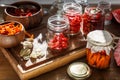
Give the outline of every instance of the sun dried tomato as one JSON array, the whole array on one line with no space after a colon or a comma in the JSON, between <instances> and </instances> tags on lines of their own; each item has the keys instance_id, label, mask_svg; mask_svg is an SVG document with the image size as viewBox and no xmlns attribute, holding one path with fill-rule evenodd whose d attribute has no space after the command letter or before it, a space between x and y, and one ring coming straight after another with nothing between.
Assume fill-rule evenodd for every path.
<instances>
[{"instance_id":1,"label":"sun dried tomato","mask_svg":"<svg viewBox=\"0 0 120 80\"><path fill-rule=\"evenodd\" d=\"M92 8L88 8L88 10L86 10L86 12L82 15L83 27L83 32L86 37L87 35L90 31L92 31L98 29L99 30L104 29L104 17L101 11L94 7ZM93 10L92 12L90 11ZM86 9L87 9L87 8L86 7Z\"/></svg>"},{"instance_id":2,"label":"sun dried tomato","mask_svg":"<svg viewBox=\"0 0 120 80\"><path fill-rule=\"evenodd\" d=\"M70 34L74 34L79 33L81 25L80 26L81 20L82 22L81 15L79 14L70 15L72 14L66 14L66 17L67 15L69 20L70 26Z\"/></svg>"},{"instance_id":3,"label":"sun dried tomato","mask_svg":"<svg viewBox=\"0 0 120 80\"><path fill-rule=\"evenodd\" d=\"M68 39L69 38L65 37L66 36L62 33L58 34L55 34L53 38L53 40L52 38L48 44L49 48L53 49L54 50L58 50L59 51L67 48L68 46Z\"/></svg>"},{"instance_id":4,"label":"sun dried tomato","mask_svg":"<svg viewBox=\"0 0 120 80\"><path fill-rule=\"evenodd\" d=\"M13 8L9 8L8 13L14 16L31 16L39 10L36 8L30 9L32 8L19 8L15 9Z\"/></svg>"},{"instance_id":5,"label":"sun dried tomato","mask_svg":"<svg viewBox=\"0 0 120 80\"><path fill-rule=\"evenodd\" d=\"M90 24L90 18L85 12L82 16L83 22L83 31L85 36L87 36L87 34L91 31Z\"/></svg>"}]
</instances>

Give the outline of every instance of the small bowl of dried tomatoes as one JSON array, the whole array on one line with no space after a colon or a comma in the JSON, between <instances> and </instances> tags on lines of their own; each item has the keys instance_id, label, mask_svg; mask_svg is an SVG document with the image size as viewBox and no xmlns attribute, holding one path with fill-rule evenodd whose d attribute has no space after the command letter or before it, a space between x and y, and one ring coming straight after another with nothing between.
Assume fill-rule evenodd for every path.
<instances>
[{"instance_id":1,"label":"small bowl of dried tomatoes","mask_svg":"<svg viewBox=\"0 0 120 80\"><path fill-rule=\"evenodd\" d=\"M7 48L9 48L17 46L20 42L24 40L25 36L25 32L24 34L25 30L24 27L20 22L14 21L6 21L2 23L0 23L0 47Z\"/></svg>"},{"instance_id":2,"label":"small bowl of dried tomatoes","mask_svg":"<svg viewBox=\"0 0 120 80\"><path fill-rule=\"evenodd\" d=\"M5 21L10 20L21 22L24 26L26 30L27 29L39 26L42 21L43 16L43 12L42 5L34 1L20 1L10 4L17 7L15 8L8 7L4 9L4 16L3 17Z\"/></svg>"}]
</instances>

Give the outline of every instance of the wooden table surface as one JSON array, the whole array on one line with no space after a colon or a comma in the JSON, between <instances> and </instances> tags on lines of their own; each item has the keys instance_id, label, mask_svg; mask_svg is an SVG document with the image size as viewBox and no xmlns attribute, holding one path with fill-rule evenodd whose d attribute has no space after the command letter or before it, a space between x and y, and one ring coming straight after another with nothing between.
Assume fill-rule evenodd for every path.
<instances>
[{"instance_id":1,"label":"wooden table surface","mask_svg":"<svg viewBox=\"0 0 120 80\"><path fill-rule=\"evenodd\" d=\"M99 70L91 67L92 73L92 75L86 80L120 80L120 67L117 67L117 66L114 59L113 55L112 53L112 57L110 65L111 66L107 69L103 70ZM20 80L20 79L14 70L5 57L0 50L0 80ZM38 76L38 77L30 79L31 80L73 80L67 75L66 71L69 65L69 64L73 63L72 62L68 64L62 67L56 69L52 71ZM118 24L113 18L111 25L107 26L105 26L105 30L106 29L111 32L117 36L120 36L120 24ZM86 57L85 57L78 59L74 61L73 62L79 61L87 63L86 61ZM120 8L120 6L118 5L112 5L112 9Z\"/></svg>"}]
</instances>

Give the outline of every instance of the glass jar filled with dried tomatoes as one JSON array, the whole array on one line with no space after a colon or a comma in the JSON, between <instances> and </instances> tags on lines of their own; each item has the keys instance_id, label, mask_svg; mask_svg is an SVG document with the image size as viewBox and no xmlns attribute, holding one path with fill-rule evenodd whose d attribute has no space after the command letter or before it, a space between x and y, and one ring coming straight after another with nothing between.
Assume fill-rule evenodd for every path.
<instances>
[{"instance_id":1,"label":"glass jar filled with dried tomatoes","mask_svg":"<svg viewBox=\"0 0 120 80\"><path fill-rule=\"evenodd\" d=\"M100 8L93 6L90 5L86 7L85 10L84 14L82 16L83 23L83 27L82 30L84 35L87 36L87 35L90 31L97 30L103 30L104 28L104 16L103 12Z\"/></svg>"},{"instance_id":2,"label":"glass jar filled with dried tomatoes","mask_svg":"<svg viewBox=\"0 0 120 80\"><path fill-rule=\"evenodd\" d=\"M76 3L70 2L66 3L63 5L63 14L67 16L69 20L69 22L70 28L69 26L70 30L70 35L75 35L79 33L80 33L81 24L82 20L81 17L82 13L82 9L81 5Z\"/></svg>"},{"instance_id":3,"label":"glass jar filled with dried tomatoes","mask_svg":"<svg viewBox=\"0 0 120 80\"><path fill-rule=\"evenodd\" d=\"M49 17L48 21L48 25L47 28L48 26L47 40L48 45L49 49L53 52L61 52L65 50L69 47L69 36L68 31L69 33L69 27L68 29L69 25L68 27L69 23L68 18L66 16L58 14L59 15L54 15L50 17Z\"/></svg>"},{"instance_id":4,"label":"glass jar filled with dried tomatoes","mask_svg":"<svg viewBox=\"0 0 120 80\"><path fill-rule=\"evenodd\" d=\"M100 69L104 69L109 67L111 56L112 49L113 47L112 45L113 39L109 32L104 30L93 30L95 31L90 31L92 32L88 33L87 38L87 47L86 45L87 55L86 53L88 63L90 66Z\"/></svg>"}]
</instances>

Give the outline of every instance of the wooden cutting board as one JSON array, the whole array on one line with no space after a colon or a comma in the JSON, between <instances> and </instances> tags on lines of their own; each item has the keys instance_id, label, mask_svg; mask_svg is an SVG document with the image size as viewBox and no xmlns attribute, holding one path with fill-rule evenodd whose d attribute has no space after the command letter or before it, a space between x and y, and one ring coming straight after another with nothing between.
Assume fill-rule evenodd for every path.
<instances>
[{"instance_id":1,"label":"wooden cutting board","mask_svg":"<svg viewBox=\"0 0 120 80\"><path fill-rule=\"evenodd\" d=\"M64 65L69 63L74 60L82 57L85 56L86 51L85 48L78 49L74 51L72 51L69 53L65 55L60 57L47 62L48 63L45 63L41 65L39 65L30 69L26 70L27 71L22 70L22 68L15 58L12 54L8 49L5 49L0 47L0 48L4 55L8 60L16 72L20 78L21 80L25 80L38 76L42 74L50 71L62 66L64 66Z\"/></svg>"},{"instance_id":2,"label":"wooden cutting board","mask_svg":"<svg viewBox=\"0 0 120 80\"><path fill-rule=\"evenodd\" d=\"M19 45L15 47L7 49L3 48L0 47L0 48L4 55L8 60L20 78L22 80L26 80L37 76L47 72L53 70L57 68L65 65L71 62L72 61L82 57L85 55L86 51L85 49L86 43L87 42L83 41L80 40L82 36L79 34L80 35L72 36L70 38L70 47L59 56L53 56L52 54L52 57L48 58L48 60L41 62L43 63L39 62L37 64L33 64L30 66L25 66L26 62L27 61L25 61L21 58L19 54L19 50L21 50L21 46ZM46 40L47 26L46 20L47 20L46 16L43 21L43 23L38 26L38 27L27 30L30 34L34 34L34 39L38 37L40 35L42 35L42 39L40 39L44 42Z\"/></svg>"}]
</instances>

